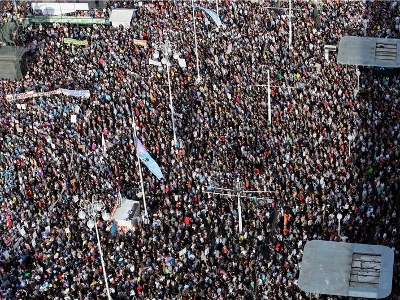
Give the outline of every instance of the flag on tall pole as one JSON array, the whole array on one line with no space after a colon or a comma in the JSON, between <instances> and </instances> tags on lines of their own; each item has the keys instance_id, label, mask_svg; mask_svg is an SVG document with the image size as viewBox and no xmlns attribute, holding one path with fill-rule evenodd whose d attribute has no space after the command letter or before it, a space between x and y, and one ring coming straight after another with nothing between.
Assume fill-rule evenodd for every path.
<instances>
[{"instance_id":1,"label":"flag on tall pole","mask_svg":"<svg viewBox=\"0 0 400 300\"><path fill-rule=\"evenodd\" d=\"M159 166L156 162L150 155L139 139L135 136L134 138L134 142L137 153L137 155L139 158L154 175L159 179L165 178L164 177L161 170Z\"/></svg>"},{"instance_id":2,"label":"flag on tall pole","mask_svg":"<svg viewBox=\"0 0 400 300\"><path fill-rule=\"evenodd\" d=\"M132 115L133 119L134 140L134 144L136 149L138 161L140 179L142 194L143 203L145 212L145 220L144 218L145 223L146 223L148 219L148 215L144 185L142 173L141 164L142 156L144 160L145 161L143 161L150 170L154 175L154 170L153 172L150 167L153 167L156 172L158 176L155 174L156 175L158 179L163 178L163 176L159 167L155 161L150 156L145 148L137 137L136 126L135 114ZM154 162L149 166L147 163L150 161Z\"/></svg>"}]
</instances>

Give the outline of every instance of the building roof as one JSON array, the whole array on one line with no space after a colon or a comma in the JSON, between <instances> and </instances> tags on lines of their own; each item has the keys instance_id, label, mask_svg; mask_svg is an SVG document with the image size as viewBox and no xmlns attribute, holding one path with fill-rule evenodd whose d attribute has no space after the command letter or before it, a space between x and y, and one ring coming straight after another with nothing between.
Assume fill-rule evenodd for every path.
<instances>
[{"instance_id":1,"label":"building roof","mask_svg":"<svg viewBox=\"0 0 400 300\"><path fill-rule=\"evenodd\" d=\"M338 63L347 65L364 66L369 66L391 68L400 68L400 39L368 38L370 37L343 36L340 41L339 47L339 51L337 59Z\"/></svg>"},{"instance_id":2,"label":"building roof","mask_svg":"<svg viewBox=\"0 0 400 300\"><path fill-rule=\"evenodd\" d=\"M394 254L392 249L385 246L334 242L314 240L308 242L305 246L298 284L303 291L311 293L352 297L360 297L377 299L384 298L390 295L392 288L392 283Z\"/></svg>"}]
</instances>

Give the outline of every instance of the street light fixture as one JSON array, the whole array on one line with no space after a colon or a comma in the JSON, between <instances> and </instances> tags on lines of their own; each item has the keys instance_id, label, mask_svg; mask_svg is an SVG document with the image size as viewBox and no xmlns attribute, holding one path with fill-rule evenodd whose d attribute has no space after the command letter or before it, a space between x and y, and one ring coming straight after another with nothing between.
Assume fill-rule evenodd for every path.
<instances>
[{"instance_id":1,"label":"street light fixture","mask_svg":"<svg viewBox=\"0 0 400 300\"><path fill-rule=\"evenodd\" d=\"M360 88L360 77L361 73L357 67L356 73L357 77L357 90L361 89Z\"/></svg>"},{"instance_id":2,"label":"street light fixture","mask_svg":"<svg viewBox=\"0 0 400 300\"><path fill-rule=\"evenodd\" d=\"M337 214L338 224L338 236L340 236L341 226L341 221L342 217L343 217L341 213L339 213Z\"/></svg>"},{"instance_id":3,"label":"street light fixture","mask_svg":"<svg viewBox=\"0 0 400 300\"><path fill-rule=\"evenodd\" d=\"M110 214L103 210L102 202L97 201L95 194L92 197L91 203L87 204L86 206L82 206L80 212L79 210L78 216L81 220L85 220L87 217L89 218L86 224L91 230L94 228L96 233L98 250L99 250L103 273L108 300L111 300L110 289L109 291L108 281L105 264L103 256L98 229L97 224L97 215L102 211L103 211L102 216L103 220L106 221L110 220Z\"/></svg>"}]
</instances>

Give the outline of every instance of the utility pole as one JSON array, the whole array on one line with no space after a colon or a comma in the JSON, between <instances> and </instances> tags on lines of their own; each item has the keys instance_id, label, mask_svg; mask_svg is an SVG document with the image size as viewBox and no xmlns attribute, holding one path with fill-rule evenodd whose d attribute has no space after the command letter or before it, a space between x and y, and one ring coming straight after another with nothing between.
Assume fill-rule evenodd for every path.
<instances>
[{"instance_id":1,"label":"utility pole","mask_svg":"<svg viewBox=\"0 0 400 300\"><path fill-rule=\"evenodd\" d=\"M276 191L267 190L264 187L264 191L260 190L244 190L242 183L238 177L235 184L235 189L220 188L216 187L211 187L209 186L206 188L210 190L203 190L203 192L208 194L232 197L237 197L238 222L239 229L239 233L242 233L243 229L242 221L242 213L241 198L245 198L250 199L254 198L254 194L258 194L263 193L263 194L274 193L274 195ZM261 198L257 197L257 199L262 200L266 200L267 202L271 198L261 197Z\"/></svg>"},{"instance_id":2,"label":"utility pole","mask_svg":"<svg viewBox=\"0 0 400 300\"><path fill-rule=\"evenodd\" d=\"M259 87L267 87L268 99L268 104L267 102L268 108L268 126L271 126L272 124L272 118L271 99L271 87L285 89L291 90L292 89L298 89L298 87L277 86L271 85L270 82L270 73L268 69L267 76L267 84L255 84L250 86Z\"/></svg>"}]
</instances>

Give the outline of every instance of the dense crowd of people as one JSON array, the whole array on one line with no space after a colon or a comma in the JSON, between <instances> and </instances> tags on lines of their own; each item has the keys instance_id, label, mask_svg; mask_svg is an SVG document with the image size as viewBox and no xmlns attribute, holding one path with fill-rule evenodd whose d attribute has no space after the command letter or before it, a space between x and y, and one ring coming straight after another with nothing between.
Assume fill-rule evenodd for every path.
<instances>
[{"instance_id":1,"label":"dense crowd of people","mask_svg":"<svg viewBox=\"0 0 400 300\"><path fill-rule=\"evenodd\" d=\"M107 299L103 271L107 273L112 299L328 299L342 298L306 294L297 286L304 245L312 239L386 245L395 252L392 299L398 299L399 243L397 214L400 178L399 146L400 82L397 76L376 75L373 68L360 68L359 91L355 66L338 65L334 51L325 59L324 44L337 45L343 35L397 38L400 31L397 2L365 1L322 1L316 8L314 1L293 1L292 19L289 23L286 1L265 1L261 4L243 0L218 2L218 13L223 23L219 28L201 8L195 11L200 81L198 81L191 1L159 2L108 2L106 8L88 13L94 17L107 17L116 7L137 8L129 28L106 25L34 24L21 28L15 38L18 46L29 48L29 68L23 80L0 80L0 195L1 217L0 299ZM106 269L102 267L96 234L77 213L95 198L103 203L104 211L111 212L120 194L139 200L140 180L134 141L134 126L138 137L161 168L164 178L159 181L148 169L142 168L148 215L144 215L142 202L142 221L132 230L117 230L112 222L96 218ZM173 142L173 129L166 68L148 63L162 59L164 42L186 62L182 68L172 55L168 56L177 141ZM90 97L86 98L63 93L43 94L39 97L7 100L7 95L50 92L60 89L90 90ZM11 1L3 1L2 20L12 23L17 19ZM20 2L17 9L18 16L35 15L28 3ZM268 119L268 93L266 84L268 71L271 79L271 124ZM242 195L242 228L240 232L236 193ZM87 41L87 46L64 43L65 38ZM215 3L199 2L201 6L216 10ZM336 217L339 212L343 215L340 235ZM145 48L133 40L147 40ZM292 28L292 41L289 45L289 24Z\"/></svg>"}]
</instances>

